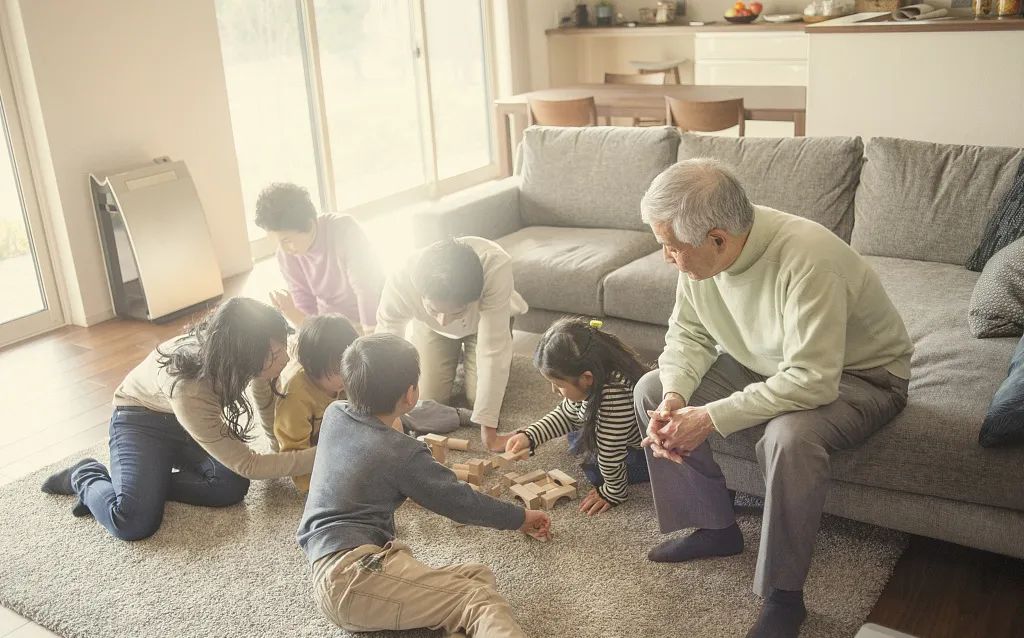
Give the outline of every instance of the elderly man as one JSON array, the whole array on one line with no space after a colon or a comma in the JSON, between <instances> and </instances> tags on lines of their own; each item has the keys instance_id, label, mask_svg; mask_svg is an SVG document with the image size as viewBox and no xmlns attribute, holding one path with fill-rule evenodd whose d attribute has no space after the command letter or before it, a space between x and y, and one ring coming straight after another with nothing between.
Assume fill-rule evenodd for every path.
<instances>
[{"instance_id":1,"label":"elderly man","mask_svg":"<svg viewBox=\"0 0 1024 638\"><path fill-rule=\"evenodd\" d=\"M642 200L642 214L663 247L664 259L680 271L674 308L658 369L643 377L635 391L637 417L644 430L659 523L664 533L695 527L694 533L664 542L649 553L650 561L675 562L740 553L744 547L726 480L713 457L707 438L715 432L724 437L762 424L766 427L755 449L767 488L754 590L766 603L747 637L796 637L806 614L802 593L829 483L831 452L856 446L896 416L906 404L912 346L903 322L870 266L843 241L815 222L762 206L752 205L735 176L717 160L701 159L677 163L656 178Z\"/></svg>"}]
</instances>

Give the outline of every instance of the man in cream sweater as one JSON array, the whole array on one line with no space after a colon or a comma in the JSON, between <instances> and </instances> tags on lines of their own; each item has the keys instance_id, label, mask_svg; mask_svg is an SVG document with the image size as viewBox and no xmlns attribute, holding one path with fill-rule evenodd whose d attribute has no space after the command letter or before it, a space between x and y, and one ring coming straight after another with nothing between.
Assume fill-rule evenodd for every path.
<instances>
[{"instance_id":1,"label":"man in cream sweater","mask_svg":"<svg viewBox=\"0 0 1024 638\"><path fill-rule=\"evenodd\" d=\"M506 438L497 435L498 419L509 375L513 352L511 319L529 310L527 304L515 289L511 257L495 242L479 237L469 236L437 242L416 252L387 279L378 309L376 332L403 336L412 321L412 340L422 360L421 397L443 403L449 402L459 360L463 358L467 399L473 404L472 421L480 425L482 442L490 451L504 451Z\"/></svg>"},{"instance_id":2,"label":"man in cream sweater","mask_svg":"<svg viewBox=\"0 0 1024 638\"><path fill-rule=\"evenodd\" d=\"M695 527L694 533L666 541L649 552L652 561L675 562L741 553L744 541L735 521L732 498L707 441L712 432L725 437L752 427L765 426L755 450L765 480L766 498L754 589L766 602L747 638L796 637L806 614L802 593L830 479L831 452L855 447L897 415L906 404L912 346L904 325L873 270L851 247L817 223L765 207L752 205L735 176L716 160L698 159L678 163L657 176L642 200L641 213L662 245L665 261L680 270L675 303L658 369L646 375L635 388L636 415L645 433L659 526L664 533Z\"/></svg>"}]
</instances>

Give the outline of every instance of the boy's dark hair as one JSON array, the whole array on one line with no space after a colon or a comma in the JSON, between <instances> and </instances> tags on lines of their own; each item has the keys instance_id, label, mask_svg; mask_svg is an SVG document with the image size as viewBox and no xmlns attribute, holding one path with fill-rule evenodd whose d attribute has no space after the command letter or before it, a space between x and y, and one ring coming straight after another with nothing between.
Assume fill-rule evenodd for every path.
<instances>
[{"instance_id":1,"label":"boy's dark hair","mask_svg":"<svg viewBox=\"0 0 1024 638\"><path fill-rule=\"evenodd\" d=\"M534 366L546 376L573 382L585 372L591 372L593 380L582 430L582 440L585 451L596 451L596 420L601 406L603 388L610 382L612 373L619 373L630 387L634 387L640 378L651 369L640 360L639 355L616 336L602 330L599 322L591 322L579 317L565 317L558 320L542 335L534 355Z\"/></svg>"},{"instance_id":2,"label":"boy's dark hair","mask_svg":"<svg viewBox=\"0 0 1024 638\"><path fill-rule=\"evenodd\" d=\"M317 211L306 188L290 183L274 183L261 190L256 203L255 224L265 231L285 231L310 232L317 217Z\"/></svg>"},{"instance_id":3,"label":"boy's dark hair","mask_svg":"<svg viewBox=\"0 0 1024 638\"><path fill-rule=\"evenodd\" d=\"M349 403L356 411L367 414L387 414L392 412L399 400L412 386L418 385L420 370L418 352L412 344L395 335L387 334L376 334L357 338L345 352L342 359L341 371Z\"/></svg>"},{"instance_id":4,"label":"boy's dark hair","mask_svg":"<svg viewBox=\"0 0 1024 638\"><path fill-rule=\"evenodd\" d=\"M329 314L307 318L298 335L296 352L298 361L308 376L314 379L321 379L332 373L340 373L341 362L343 353L359 336L349 320L338 314Z\"/></svg>"},{"instance_id":5,"label":"boy's dark hair","mask_svg":"<svg viewBox=\"0 0 1024 638\"><path fill-rule=\"evenodd\" d=\"M438 241L424 249L417 261L412 278L412 282L417 291L425 298L441 302L465 305L477 300L481 297L484 283L483 268L479 257L471 246L456 239Z\"/></svg>"}]
</instances>

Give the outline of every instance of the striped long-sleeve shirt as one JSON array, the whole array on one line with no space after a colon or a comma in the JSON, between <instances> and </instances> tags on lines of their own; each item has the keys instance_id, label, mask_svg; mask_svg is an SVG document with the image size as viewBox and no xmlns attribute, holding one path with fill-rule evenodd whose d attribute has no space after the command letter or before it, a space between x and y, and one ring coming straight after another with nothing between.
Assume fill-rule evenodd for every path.
<instances>
[{"instance_id":1,"label":"striped long-sleeve shirt","mask_svg":"<svg viewBox=\"0 0 1024 638\"><path fill-rule=\"evenodd\" d=\"M601 496L613 506L626 501L627 477L626 459L629 449L640 447L641 438L634 411L633 398L633 388L619 374L613 374L603 389L601 403L596 419L597 462L604 484L597 489ZM564 399L559 405L544 417L524 430L535 446L582 428L588 404L587 400L579 402Z\"/></svg>"}]
</instances>

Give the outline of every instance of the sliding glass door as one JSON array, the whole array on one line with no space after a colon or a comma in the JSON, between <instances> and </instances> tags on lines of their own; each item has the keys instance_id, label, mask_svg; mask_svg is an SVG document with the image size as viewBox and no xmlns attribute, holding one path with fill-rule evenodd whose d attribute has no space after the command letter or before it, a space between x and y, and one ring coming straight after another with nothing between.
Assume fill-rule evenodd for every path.
<instances>
[{"instance_id":1,"label":"sliding glass door","mask_svg":"<svg viewBox=\"0 0 1024 638\"><path fill-rule=\"evenodd\" d=\"M235 138L248 216L252 219L255 197L261 187L273 181L292 181L307 187L325 209L363 214L430 198L497 176L491 148L490 104L491 84L487 0L216 0Z\"/></svg>"},{"instance_id":2,"label":"sliding glass door","mask_svg":"<svg viewBox=\"0 0 1024 638\"><path fill-rule=\"evenodd\" d=\"M0 347L59 326L64 323L51 261L47 249L42 221L28 165L27 154L5 56L0 52L0 179L0 288L3 292L0 304Z\"/></svg>"}]
</instances>

